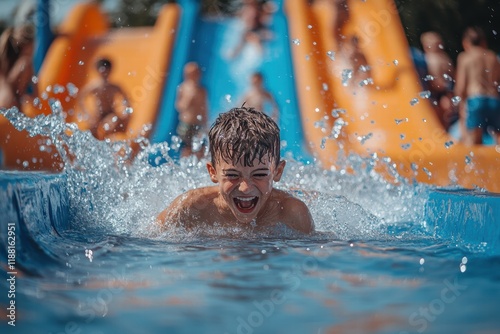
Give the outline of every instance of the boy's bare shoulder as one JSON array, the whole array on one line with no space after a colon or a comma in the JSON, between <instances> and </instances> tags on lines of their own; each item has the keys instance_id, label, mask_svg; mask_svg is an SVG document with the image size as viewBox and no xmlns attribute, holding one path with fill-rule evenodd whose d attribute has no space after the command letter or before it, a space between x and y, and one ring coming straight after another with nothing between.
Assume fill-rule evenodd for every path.
<instances>
[{"instance_id":1,"label":"boy's bare shoulder","mask_svg":"<svg viewBox=\"0 0 500 334\"><path fill-rule=\"evenodd\" d=\"M157 218L158 224L165 226L166 224L171 225L178 225L182 223L190 222L204 211L210 208L210 203L212 203L217 194L217 187L203 187L205 188L200 188L189 190L175 198L169 206L162 212L161 212Z\"/></svg>"},{"instance_id":2,"label":"boy's bare shoulder","mask_svg":"<svg viewBox=\"0 0 500 334\"><path fill-rule=\"evenodd\" d=\"M205 187L189 190L177 198L181 200L179 202L186 210L194 206L200 208L206 205L215 198L218 194L218 189L215 186Z\"/></svg>"},{"instance_id":3,"label":"boy's bare shoulder","mask_svg":"<svg viewBox=\"0 0 500 334\"><path fill-rule=\"evenodd\" d=\"M314 231L314 223L310 212L308 207L303 201L289 193L284 191L275 189L274 199L281 205L280 209L282 222L291 227L302 232L306 233L310 233Z\"/></svg>"}]
</instances>

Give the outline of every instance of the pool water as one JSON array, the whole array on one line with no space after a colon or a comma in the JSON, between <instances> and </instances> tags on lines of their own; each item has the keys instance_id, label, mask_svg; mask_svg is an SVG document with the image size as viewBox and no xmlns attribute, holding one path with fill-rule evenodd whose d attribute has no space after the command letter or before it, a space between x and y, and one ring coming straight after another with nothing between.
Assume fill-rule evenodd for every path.
<instances>
[{"instance_id":1,"label":"pool water","mask_svg":"<svg viewBox=\"0 0 500 334\"><path fill-rule=\"evenodd\" d=\"M289 239L277 236L246 238L184 236L185 240L173 240L122 233L91 231L73 221L71 227L59 235L55 233L35 236L29 253L20 251L17 265L19 269L16 284L17 321L14 329L2 321L2 332L41 333L358 333L496 333L500 325L498 317L500 266L500 258L462 247L434 238L415 223L393 223L381 229L379 237L341 240L321 231L315 236ZM3 279L2 288L7 289Z\"/></svg>"},{"instance_id":2,"label":"pool water","mask_svg":"<svg viewBox=\"0 0 500 334\"><path fill-rule=\"evenodd\" d=\"M0 325L2 333L380 333L497 333L500 328L498 313L500 302L500 253L482 243L468 243L438 236L425 219L425 205L432 188L403 182L389 183L371 170L372 162L352 157L336 170L326 171L313 164L289 160L282 181L275 185L302 198L310 208L318 231L309 237L280 230L259 235L236 230L158 231L153 219L178 195L189 189L210 184L203 163L190 159L171 160L168 155L173 148L166 144L148 145L132 164L118 154L125 143L98 142L87 133L74 130L72 137L65 137L65 126L39 127L36 121L23 120L24 127L35 132L49 131L72 155L63 174L1 172L0 198L2 217L2 266L6 279L2 280L1 304L5 316ZM8 268L8 228L15 225L16 253L14 268ZM164 152L163 164L155 167L150 163L152 153ZM11 326L8 307L15 300L15 327ZM15 297L7 296L12 283L13 269Z\"/></svg>"}]
</instances>

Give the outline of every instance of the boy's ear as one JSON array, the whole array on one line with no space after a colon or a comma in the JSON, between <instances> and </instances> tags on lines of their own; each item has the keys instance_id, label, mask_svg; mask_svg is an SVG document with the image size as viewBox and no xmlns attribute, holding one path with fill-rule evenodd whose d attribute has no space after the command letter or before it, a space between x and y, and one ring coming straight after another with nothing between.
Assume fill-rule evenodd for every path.
<instances>
[{"instance_id":1,"label":"boy's ear","mask_svg":"<svg viewBox=\"0 0 500 334\"><path fill-rule=\"evenodd\" d=\"M206 166L211 179L213 183L217 183L219 182L217 177L217 173L215 168L212 164L211 162L207 162Z\"/></svg>"},{"instance_id":2,"label":"boy's ear","mask_svg":"<svg viewBox=\"0 0 500 334\"><path fill-rule=\"evenodd\" d=\"M278 165L276 169L274 174L273 181L277 182L280 181L282 175L286 164L286 162L285 160L281 160Z\"/></svg>"}]
</instances>

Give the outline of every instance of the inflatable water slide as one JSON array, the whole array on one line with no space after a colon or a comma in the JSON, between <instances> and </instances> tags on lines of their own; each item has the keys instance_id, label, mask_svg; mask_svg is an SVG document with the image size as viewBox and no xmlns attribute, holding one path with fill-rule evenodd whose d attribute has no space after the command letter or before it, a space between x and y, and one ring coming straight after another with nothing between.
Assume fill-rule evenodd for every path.
<instances>
[{"instance_id":1,"label":"inflatable water slide","mask_svg":"<svg viewBox=\"0 0 500 334\"><path fill-rule=\"evenodd\" d=\"M221 112L238 105L240 99L249 84L250 74L259 71L266 77L266 87L272 92L281 112L280 123L282 138L287 154L297 159L310 160L310 155L304 143L296 96L286 19L280 1L269 27L274 37L266 45L266 54L259 54L250 48L244 48L239 56L232 60L229 53L239 41L238 29L243 28L237 18L218 17L201 17L200 12L200 2L195 0L184 0L174 4L165 5L154 27L110 29L107 17L95 3L79 3L57 30L58 36L49 48L39 75L39 87L48 87L43 93L42 106L25 111L31 117L52 112L48 102L53 98L61 102L62 110L67 113L67 122L76 122L82 130L89 128L77 103L77 90L82 88L97 76L93 63L100 57L107 57L113 62L113 68L110 81L119 83L128 94L134 111L127 135L121 134L118 139L130 139L137 135L145 124L153 124L150 138L153 143L171 141L177 124L177 116L174 106L177 85L182 81L183 65L190 60L198 62L203 71L203 82L209 93L210 123ZM9 168L20 169L60 170L62 165L54 148L39 151L39 145L46 144L46 139L39 136L32 138L24 131L16 131L5 118L1 117L2 136L0 142L4 157L4 165Z\"/></svg>"},{"instance_id":2,"label":"inflatable water slide","mask_svg":"<svg viewBox=\"0 0 500 334\"><path fill-rule=\"evenodd\" d=\"M88 129L83 113L78 107L77 99L78 91L98 76L94 63L101 57L108 58L112 63L111 81L120 85L127 94L133 111L127 134L123 133L120 139L132 138L140 134L144 126L155 122L163 95L164 84L168 74L181 8L175 4L164 5L154 27L128 28L112 29L106 16L96 2L78 3L65 20L57 29L57 36L48 50L38 76L38 86L44 90L39 93L41 97L39 106L22 109L30 117L52 113L51 101L58 100L69 122L76 122L82 130ZM54 148L41 136L30 137L26 131L17 131L4 117L0 117L0 145L3 156L3 163L6 168L36 170L58 170L62 168L61 162ZM40 150L41 145L46 149Z\"/></svg>"},{"instance_id":3,"label":"inflatable water slide","mask_svg":"<svg viewBox=\"0 0 500 334\"><path fill-rule=\"evenodd\" d=\"M409 46L402 27L396 6L392 0L362 1L349 1L350 19L341 32L346 36L357 36L361 50L365 54L371 73L372 82L349 82L349 64L343 59L331 27L332 11L326 1L316 1L310 6L306 0L286 1L286 11L293 43L292 52L302 120L306 139L313 153L327 169L335 165L339 155L355 154L364 157L377 157L378 169L390 177L389 169L393 169L407 179L442 186L457 185L467 188L480 188L500 193L500 152L493 146L465 146L448 135L436 116L427 94L422 88L410 56Z\"/></svg>"},{"instance_id":4,"label":"inflatable water slide","mask_svg":"<svg viewBox=\"0 0 500 334\"><path fill-rule=\"evenodd\" d=\"M241 105L244 93L249 88L251 74L259 72L264 76L264 86L273 95L280 112L279 122L284 154L305 162L312 159L304 140L295 85L289 40L287 21L281 0L274 2L276 6L268 27L272 37L264 43L264 52L259 51L253 43L247 43L236 57L231 55L240 41L243 27L239 17L229 17L219 13L200 15L200 2L195 0L178 1L182 9L179 30L179 37L176 42L169 79L163 102L164 107L157 122L152 138L153 142L169 141L175 132L176 121L176 113L174 109L176 88L182 79L182 66L189 61L196 61L202 70L202 83L208 91L209 123L213 122L219 113Z\"/></svg>"}]
</instances>

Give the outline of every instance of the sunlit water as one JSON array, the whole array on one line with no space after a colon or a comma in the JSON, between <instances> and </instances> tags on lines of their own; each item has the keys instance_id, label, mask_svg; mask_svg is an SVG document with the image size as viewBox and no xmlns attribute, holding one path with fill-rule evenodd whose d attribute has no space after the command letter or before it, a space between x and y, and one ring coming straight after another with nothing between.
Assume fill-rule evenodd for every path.
<instances>
[{"instance_id":1,"label":"sunlit water","mask_svg":"<svg viewBox=\"0 0 500 334\"><path fill-rule=\"evenodd\" d=\"M28 119L14 109L3 112L18 128L50 136L66 160L65 175L71 212L66 231L33 234L33 243L18 251L17 304L17 320L15 329L1 321L2 332L33 333L411 333L496 333L500 327L498 312L500 304L500 258L478 248L439 239L426 229L423 211L429 188L404 182L388 183L371 169L375 161L349 158L337 170L326 171L315 165L288 161L284 175L277 187L292 192L307 203L315 220L317 232L310 236L279 232L258 235L233 229L187 232L179 230L161 233L154 224L155 217L177 196L186 190L211 184L203 163L191 159L171 160L169 153L177 146L166 143L152 145L145 139L138 139L144 149L131 164L127 158L127 143L100 142L66 122L56 100L52 101L53 115ZM28 216L34 221L44 219L32 211ZM152 160L167 161L154 168ZM7 291L6 281L2 280L2 290ZM2 306L7 305L2 291ZM347 167L353 168L357 173L349 173Z\"/></svg>"}]
</instances>

